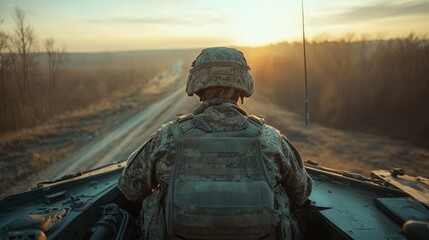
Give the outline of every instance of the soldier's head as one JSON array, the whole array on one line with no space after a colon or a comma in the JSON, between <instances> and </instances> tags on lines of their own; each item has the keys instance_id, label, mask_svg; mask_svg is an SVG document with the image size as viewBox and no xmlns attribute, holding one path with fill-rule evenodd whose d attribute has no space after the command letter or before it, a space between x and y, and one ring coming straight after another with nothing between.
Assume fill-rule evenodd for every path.
<instances>
[{"instance_id":1,"label":"soldier's head","mask_svg":"<svg viewBox=\"0 0 429 240\"><path fill-rule=\"evenodd\" d=\"M242 52L239 51L233 48L218 47L202 49L202 51L193 63L187 82L186 91L189 96L198 95L202 101L214 98L225 98L237 102L239 98L250 97L254 91L254 82L253 77L249 72L250 69Z\"/></svg>"}]
</instances>

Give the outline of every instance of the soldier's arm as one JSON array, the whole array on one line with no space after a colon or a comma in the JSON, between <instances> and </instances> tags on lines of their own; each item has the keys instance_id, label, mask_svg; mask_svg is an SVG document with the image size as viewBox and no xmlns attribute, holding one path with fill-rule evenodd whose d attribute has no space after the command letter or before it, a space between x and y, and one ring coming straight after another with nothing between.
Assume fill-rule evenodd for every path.
<instances>
[{"instance_id":1,"label":"soldier's arm","mask_svg":"<svg viewBox=\"0 0 429 240\"><path fill-rule=\"evenodd\" d=\"M311 193L312 186L312 182L310 177L306 171L304 167L303 162L299 153L293 145L284 137L282 139L282 149L289 164L288 165L283 176L282 183L291 201L294 205L299 206L303 204L307 199Z\"/></svg>"},{"instance_id":2,"label":"soldier's arm","mask_svg":"<svg viewBox=\"0 0 429 240\"><path fill-rule=\"evenodd\" d=\"M154 153L156 150L156 143L161 131L157 131L140 147L136 151L131 154L127 160L127 164L122 173L118 181L118 186L128 200L135 201L142 200L150 194L152 189L156 187L158 183L157 183L155 175L155 168L153 158Z\"/></svg>"}]
</instances>

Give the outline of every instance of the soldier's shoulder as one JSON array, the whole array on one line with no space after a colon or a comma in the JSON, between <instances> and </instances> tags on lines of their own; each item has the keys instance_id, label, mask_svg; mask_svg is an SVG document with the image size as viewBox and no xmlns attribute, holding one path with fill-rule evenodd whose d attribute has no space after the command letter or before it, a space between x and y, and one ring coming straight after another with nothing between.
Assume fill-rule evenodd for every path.
<instances>
[{"instance_id":1,"label":"soldier's shoulder","mask_svg":"<svg viewBox=\"0 0 429 240\"><path fill-rule=\"evenodd\" d=\"M164 124L163 124L159 130L160 131L167 133L171 132L173 127L178 124L192 119L194 115L191 113L184 114L180 113L181 114L177 114L175 119Z\"/></svg>"},{"instance_id":2,"label":"soldier's shoulder","mask_svg":"<svg viewBox=\"0 0 429 240\"><path fill-rule=\"evenodd\" d=\"M177 114L175 119L164 124L161 127L158 131L161 138L167 139L174 138L174 133L177 127L179 127L187 123L192 119L194 115L191 113L187 113L189 114Z\"/></svg>"},{"instance_id":3,"label":"soldier's shoulder","mask_svg":"<svg viewBox=\"0 0 429 240\"><path fill-rule=\"evenodd\" d=\"M282 135L280 131L276 128L266 123L262 126L263 131L266 133L274 136L278 136L278 137Z\"/></svg>"},{"instance_id":4,"label":"soldier's shoulder","mask_svg":"<svg viewBox=\"0 0 429 240\"><path fill-rule=\"evenodd\" d=\"M163 142L168 141L170 141L171 138L173 138L173 129L174 127L177 123L177 119L176 119L163 124L161 126L154 134L157 139Z\"/></svg>"},{"instance_id":5,"label":"soldier's shoulder","mask_svg":"<svg viewBox=\"0 0 429 240\"><path fill-rule=\"evenodd\" d=\"M261 135L263 139L270 140L268 141L272 143L271 144L281 145L282 134L279 130L274 127L270 125L265 123L261 128Z\"/></svg>"},{"instance_id":6,"label":"soldier's shoulder","mask_svg":"<svg viewBox=\"0 0 429 240\"><path fill-rule=\"evenodd\" d=\"M261 125L265 125L265 120L264 116L260 115L250 115L249 114L248 119L251 121L257 124L263 126Z\"/></svg>"},{"instance_id":7,"label":"soldier's shoulder","mask_svg":"<svg viewBox=\"0 0 429 240\"><path fill-rule=\"evenodd\" d=\"M190 113L183 114L181 113L176 115L176 120L172 121L174 123L172 124L177 123L178 123L188 120L192 119L194 116L194 114Z\"/></svg>"},{"instance_id":8,"label":"soldier's shoulder","mask_svg":"<svg viewBox=\"0 0 429 240\"><path fill-rule=\"evenodd\" d=\"M251 114L253 115L248 115L248 119L254 124L259 126L261 130L263 136L279 137L281 134L279 130L270 125L266 123L265 118L264 116L260 115L255 115Z\"/></svg>"}]
</instances>

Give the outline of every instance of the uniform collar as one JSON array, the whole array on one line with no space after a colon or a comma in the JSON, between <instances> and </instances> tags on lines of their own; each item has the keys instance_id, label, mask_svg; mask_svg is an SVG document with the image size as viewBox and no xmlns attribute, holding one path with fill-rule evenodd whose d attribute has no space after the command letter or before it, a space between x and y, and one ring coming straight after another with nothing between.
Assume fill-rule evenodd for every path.
<instances>
[{"instance_id":1,"label":"uniform collar","mask_svg":"<svg viewBox=\"0 0 429 240\"><path fill-rule=\"evenodd\" d=\"M237 103L228 99L220 98L214 98L212 99L206 100L200 103L200 104L195 110L194 108L193 114L196 115L202 113L208 108L214 106L219 106L229 108L227 107L233 108L245 116L248 116L248 114L242 109L237 105Z\"/></svg>"}]
</instances>

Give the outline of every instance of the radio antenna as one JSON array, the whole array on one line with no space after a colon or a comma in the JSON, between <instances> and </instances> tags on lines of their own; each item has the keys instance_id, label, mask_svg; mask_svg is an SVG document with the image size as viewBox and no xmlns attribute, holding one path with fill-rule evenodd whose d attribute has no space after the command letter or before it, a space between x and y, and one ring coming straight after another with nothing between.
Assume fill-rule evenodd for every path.
<instances>
[{"instance_id":1,"label":"radio antenna","mask_svg":"<svg viewBox=\"0 0 429 240\"><path fill-rule=\"evenodd\" d=\"M310 122L309 106L308 91L307 74L307 70L306 51L306 47L305 28L304 7L304 0L302 0L302 6L301 11L302 9L302 24L303 52L304 67L305 87L305 102L304 100L305 106L305 125L309 126Z\"/></svg>"}]
</instances>

